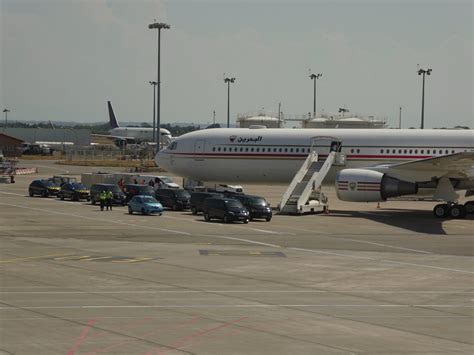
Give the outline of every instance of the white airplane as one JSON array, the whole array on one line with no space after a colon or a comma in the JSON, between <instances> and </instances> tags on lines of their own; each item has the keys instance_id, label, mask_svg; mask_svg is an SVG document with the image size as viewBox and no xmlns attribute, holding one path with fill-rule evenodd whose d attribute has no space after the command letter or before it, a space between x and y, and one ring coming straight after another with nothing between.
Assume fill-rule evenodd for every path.
<instances>
[{"instance_id":1,"label":"white airplane","mask_svg":"<svg viewBox=\"0 0 474 355\"><path fill-rule=\"evenodd\" d=\"M155 157L156 164L172 173L198 181L251 183L289 183L312 149L316 150L322 160L328 155L330 140L340 140L343 152L346 156L346 165L342 167L332 167L324 182L326 184L335 182L338 197L343 200L360 202L383 201L389 198L407 195L431 195L434 199L447 201L436 206L433 211L437 217L451 216L461 218L468 213L474 213L474 201L468 201L463 205L455 203L459 197L455 190L467 190L466 196L474 193L474 130L465 130L371 129L367 130L335 129L273 129L224 128L196 131L178 137L165 149L161 150ZM328 137L324 144L321 137Z\"/></svg>"},{"instance_id":2,"label":"white airplane","mask_svg":"<svg viewBox=\"0 0 474 355\"><path fill-rule=\"evenodd\" d=\"M99 137L113 138L118 146L123 146L125 143L129 143L133 144L143 142L148 142L153 141L153 128L143 127L121 127L118 122L116 118L110 101L108 101L108 106L109 120L111 128L109 131L109 135L94 135ZM160 136L161 134L160 142L165 145L167 145L172 141L172 137L170 131L164 128L160 128Z\"/></svg>"}]
</instances>

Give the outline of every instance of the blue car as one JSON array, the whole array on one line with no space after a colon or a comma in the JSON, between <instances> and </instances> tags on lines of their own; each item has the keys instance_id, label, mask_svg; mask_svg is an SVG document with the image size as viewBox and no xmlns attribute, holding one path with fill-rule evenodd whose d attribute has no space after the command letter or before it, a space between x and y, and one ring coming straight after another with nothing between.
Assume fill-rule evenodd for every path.
<instances>
[{"instance_id":1,"label":"blue car","mask_svg":"<svg viewBox=\"0 0 474 355\"><path fill-rule=\"evenodd\" d=\"M135 212L139 212L143 214L148 214L157 213L161 216L164 209L162 205L153 197L145 195L134 195L128 204L128 210L129 214L133 214Z\"/></svg>"}]
</instances>

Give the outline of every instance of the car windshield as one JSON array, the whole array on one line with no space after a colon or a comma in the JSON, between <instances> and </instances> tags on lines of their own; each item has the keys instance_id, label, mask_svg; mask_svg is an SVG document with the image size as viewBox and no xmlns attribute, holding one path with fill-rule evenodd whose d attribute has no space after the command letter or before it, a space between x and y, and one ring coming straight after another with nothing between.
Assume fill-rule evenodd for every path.
<instances>
[{"instance_id":1,"label":"car windshield","mask_svg":"<svg viewBox=\"0 0 474 355\"><path fill-rule=\"evenodd\" d=\"M42 181L44 185L44 186L49 187L54 187L56 186L53 182L45 180L46 181Z\"/></svg>"},{"instance_id":2,"label":"car windshield","mask_svg":"<svg viewBox=\"0 0 474 355\"><path fill-rule=\"evenodd\" d=\"M71 184L71 185L73 189L84 190L88 188L84 185L79 183L75 183Z\"/></svg>"},{"instance_id":3,"label":"car windshield","mask_svg":"<svg viewBox=\"0 0 474 355\"><path fill-rule=\"evenodd\" d=\"M166 177L159 177L159 179L163 182L168 183L172 183L174 182L170 179L172 178Z\"/></svg>"},{"instance_id":4,"label":"car windshield","mask_svg":"<svg viewBox=\"0 0 474 355\"><path fill-rule=\"evenodd\" d=\"M188 191L184 190L178 190L175 192L177 197L180 198L184 198L189 199L190 197L190 195Z\"/></svg>"},{"instance_id":5,"label":"car windshield","mask_svg":"<svg viewBox=\"0 0 474 355\"><path fill-rule=\"evenodd\" d=\"M143 203L156 203L158 202L155 198L151 197L145 197L142 199Z\"/></svg>"},{"instance_id":6,"label":"car windshield","mask_svg":"<svg viewBox=\"0 0 474 355\"><path fill-rule=\"evenodd\" d=\"M112 185L114 186L104 186L105 190L115 192L113 193L121 192L121 191L117 185Z\"/></svg>"},{"instance_id":7,"label":"car windshield","mask_svg":"<svg viewBox=\"0 0 474 355\"><path fill-rule=\"evenodd\" d=\"M263 198L255 197L251 197L253 198L249 198L249 204L255 206L266 206L267 204L266 200Z\"/></svg>"},{"instance_id":8,"label":"car windshield","mask_svg":"<svg viewBox=\"0 0 474 355\"><path fill-rule=\"evenodd\" d=\"M153 187L149 186L140 186L139 188L140 194L142 194L153 195L155 191L154 191Z\"/></svg>"},{"instance_id":9,"label":"car windshield","mask_svg":"<svg viewBox=\"0 0 474 355\"><path fill-rule=\"evenodd\" d=\"M227 207L232 208L243 208L243 206L241 202L237 200L225 200Z\"/></svg>"}]
</instances>

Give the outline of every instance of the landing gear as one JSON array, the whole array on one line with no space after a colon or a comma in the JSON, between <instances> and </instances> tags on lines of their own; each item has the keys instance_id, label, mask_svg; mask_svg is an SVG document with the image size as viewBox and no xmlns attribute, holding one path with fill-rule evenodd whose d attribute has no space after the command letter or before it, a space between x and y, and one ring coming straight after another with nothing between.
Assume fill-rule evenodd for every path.
<instances>
[{"instance_id":1,"label":"landing gear","mask_svg":"<svg viewBox=\"0 0 474 355\"><path fill-rule=\"evenodd\" d=\"M474 214L474 201L469 201L465 202L464 206L466 210L466 213L469 214Z\"/></svg>"},{"instance_id":2,"label":"landing gear","mask_svg":"<svg viewBox=\"0 0 474 355\"><path fill-rule=\"evenodd\" d=\"M438 218L443 218L447 217L449 209L449 208L448 204L437 204L433 209L434 216Z\"/></svg>"},{"instance_id":3,"label":"landing gear","mask_svg":"<svg viewBox=\"0 0 474 355\"><path fill-rule=\"evenodd\" d=\"M467 213L469 213L469 208L474 209L474 201L467 201L464 205L455 203L445 203L436 205L433 209L434 216L438 218L445 218L449 216L454 219L461 219L465 218Z\"/></svg>"}]
</instances>

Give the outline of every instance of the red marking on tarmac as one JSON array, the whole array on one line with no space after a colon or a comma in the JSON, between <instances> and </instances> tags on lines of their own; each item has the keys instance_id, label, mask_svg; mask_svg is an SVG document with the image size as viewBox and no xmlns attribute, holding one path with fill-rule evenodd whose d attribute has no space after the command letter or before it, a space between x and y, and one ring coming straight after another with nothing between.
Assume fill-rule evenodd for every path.
<instances>
[{"instance_id":1,"label":"red marking on tarmac","mask_svg":"<svg viewBox=\"0 0 474 355\"><path fill-rule=\"evenodd\" d=\"M159 327L158 328L152 331L146 333L138 337L141 337L138 339L133 338L124 340L114 344L89 352L89 354L93 354L97 353L106 352L110 350L118 347L130 342L135 341L140 341L147 340L146 337L153 335L158 331ZM174 330L178 329L183 326L192 324L202 318L198 316L194 316L194 317L190 319L183 322L178 323L173 326L167 327L169 328L164 328L164 330Z\"/></svg>"},{"instance_id":2,"label":"red marking on tarmac","mask_svg":"<svg viewBox=\"0 0 474 355\"><path fill-rule=\"evenodd\" d=\"M184 337L183 336L179 342L169 345L169 347L174 349L169 349L160 351L159 349L156 350L156 354L159 355L166 353L167 351L174 350L178 350L182 348L185 344L187 342L193 338L202 336L215 331L228 327L241 321L248 318L249 317L242 317L237 319L203 331L197 332L188 336ZM153 352L149 352L145 355L153 354Z\"/></svg>"},{"instance_id":3,"label":"red marking on tarmac","mask_svg":"<svg viewBox=\"0 0 474 355\"><path fill-rule=\"evenodd\" d=\"M90 319L87 324L82 331L81 334L74 345L67 353L67 355L74 355L77 350L78 350L80 346L84 341L86 339L89 332L93 325L97 322L95 319Z\"/></svg>"}]
</instances>

